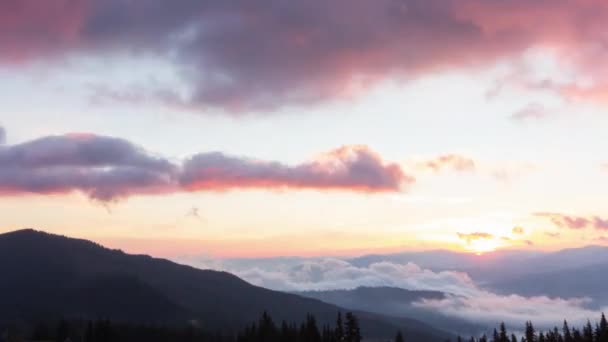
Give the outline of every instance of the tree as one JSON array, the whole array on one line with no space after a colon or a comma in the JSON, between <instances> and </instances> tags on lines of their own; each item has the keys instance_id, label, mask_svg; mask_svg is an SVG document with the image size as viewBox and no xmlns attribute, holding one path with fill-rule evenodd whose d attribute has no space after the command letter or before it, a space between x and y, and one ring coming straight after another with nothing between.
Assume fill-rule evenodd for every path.
<instances>
[{"instance_id":1,"label":"tree","mask_svg":"<svg viewBox=\"0 0 608 342\"><path fill-rule=\"evenodd\" d=\"M509 342L509 339L507 334L506 329L504 322L503 321L500 325L499 340L501 342Z\"/></svg>"},{"instance_id":2,"label":"tree","mask_svg":"<svg viewBox=\"0 0 608 342\"><path fill-rule=\"evenodd\" d=\"M394 341L397 342L404 342L404 339L402 334L401 331L398 331L397 333Z\"/></svg>"},{"instance_id":3,"label":"tree","mask_svg":"<svg viewBox=\"0 0 608 342\"><path fill-rule=\"evenodd\" d=\"M359 342L363 339L360 332L359 323L357 317L350 312L346 314L345 335L345 342Z\"/></svg>"},{"instance_id":4,"label":"tree","mask_svg":"<svg viewBox=\"0 0 608 342\"><path fill-rule=\"evenodd\" d=\"M564 342L572 342L574 341L570 329L566 320L564 320L563 327L563 338Z\"/></svg>"},{"instance_id":5,"label":"tree","mask_svg":"<svg viewBox=\"0 0 608 342\"><path fill-rule=\"evenodd\" d=\"M604 313L602 313L599 325L598 324L597 338L597 342L608 342L608 322L605 317Z\"/></svg>"},{"instance_id":6,"label":"tree","mask_svg":"<svg viewBox=\"0 0 608 342\"><path fill-rule=\"evenodd\" d=\"M593 329L589 320L587 323L583 329L583 341L586 342L593 342L594 338Z\"/></svg>"},{"instance_id":7,"label":"tree","mask_svg":"<svg viewBox=\"0 0 608 342\"><path fill-rule=\"evenodd\" d=\"M528 321L527 323L526 321L525 332L525 336L526 342L536 342L537 339L536 338L535 330L532 324L532 322Z\"/></svg>"},{"instance_id":8,"label":"tree","mask_svg":"<svg viewBox=\"0 0 608 342\"><path fill-rule=\"evenodd\" d=\"M343 324L341 312L338 312L337 321L336 320L335 337L336 341L343 341L345 336L344 335L344 326Z\"/></svg>"}]
</instances>

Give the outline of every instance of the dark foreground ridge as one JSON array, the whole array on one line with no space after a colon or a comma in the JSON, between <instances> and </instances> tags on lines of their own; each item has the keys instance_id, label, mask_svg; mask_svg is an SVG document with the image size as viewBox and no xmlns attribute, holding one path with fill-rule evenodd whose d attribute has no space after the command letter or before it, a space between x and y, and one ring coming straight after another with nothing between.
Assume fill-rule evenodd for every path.
<instances>
[{"instance_id":1,"label":"dark foreground ridge","mask_svg":"<svg viewBox=\"0 0 608 342\"><path fill-rule=\"evenodd\" d=\"M239 331L266 312L277 322L303 322L309 314L315 317L320 327L335 324L337 312L348 310L313 299L266 289L254 286L229 273L198 269L143 255L130 255L118 250L111 250L89 241L69 238L28 229L0 235L0 324L28 323L50 318L72 320L96 320L100 318L132 324L180 325L188 322L207 331L227 333ZM362 336L369 338L393 338L397 331L403 331L406 340L421 342L445 341L450 335L413 319L391 317L364 312L353 312L359 320Z\"/></svg>"}]
</instances>

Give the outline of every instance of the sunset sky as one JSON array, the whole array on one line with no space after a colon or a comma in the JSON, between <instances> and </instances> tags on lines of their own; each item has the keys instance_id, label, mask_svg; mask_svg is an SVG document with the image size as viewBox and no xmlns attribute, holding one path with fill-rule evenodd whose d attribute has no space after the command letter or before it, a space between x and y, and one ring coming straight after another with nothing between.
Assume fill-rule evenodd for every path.
<instances>
[{"instance_id":1,"label":"sunset sky","mask_svg":"<svg viewBox=\"0 0 608 342\"><path fill-rule=\"evenodd\" d=\"M0 233L27 227L93 240L126 251L172 257L195 253L221 257L352 255L374 252L443 249L481 253L499 249L554 250L569 247L608 243L608 60L608 2L601 0L396 0L270 1L254 4L250 1L0 0Z\"/></svg>"}]
</instances>

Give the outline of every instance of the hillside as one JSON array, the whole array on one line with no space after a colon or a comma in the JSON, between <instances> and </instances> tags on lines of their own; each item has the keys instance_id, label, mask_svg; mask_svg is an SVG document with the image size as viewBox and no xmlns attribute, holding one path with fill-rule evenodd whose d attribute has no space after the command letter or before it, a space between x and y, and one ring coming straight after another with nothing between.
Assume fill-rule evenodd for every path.
<instances>
[{"instance_id":1,"label":"hillside","mask_svg":"<svg viewBox=\"0 0 608 342\"><path fill-rule=\"evenodd\" d=\"M198 269L143 255L130 255L117 250L110 250L89 241L68 238L30 230L22 230L0 235L0 273L3 279L0 286L0 319L7 320L21 319L27 320L42 316L97 318L101 316L113 319L132 321L175 323L196 320L202 327L213 330L221 329L225 330L241 328L258 317L265 309L277 320L300 321L309 313L315 315L320 323L333 323L337 312L346 310L317 300L256 287L229 273ZM402 329L412 339L419 341L442 341L448 335L413 319L393 318L365 312L356 312L361 322L362 330L365 336L384 337L392 336L398 329Z\"/></svg>"}]
</instances>

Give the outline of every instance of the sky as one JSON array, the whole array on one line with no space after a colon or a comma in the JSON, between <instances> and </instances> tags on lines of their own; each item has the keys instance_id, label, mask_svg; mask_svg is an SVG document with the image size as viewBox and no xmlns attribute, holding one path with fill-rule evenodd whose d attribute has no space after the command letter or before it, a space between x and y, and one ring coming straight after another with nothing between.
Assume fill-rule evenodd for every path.
<instances>
[{"instance_id":1,"label":"sky","mask_svg":"<svg viewBox=\"0 0 608 342\"><path fill-rule=\"evenodd\" d=\"M604 197L608 190L608 153L605 148L608 98L606 2L601 0L440 0L351 0L291 2L207 1L49 0L0 0L0 232L28 227L93 240L125 251L168 257L205 254L216 257L337 256L409 250L447 249L481 254L498 249L548 250L608 243L608 208Z\"/></svg>"}]
</instances>

